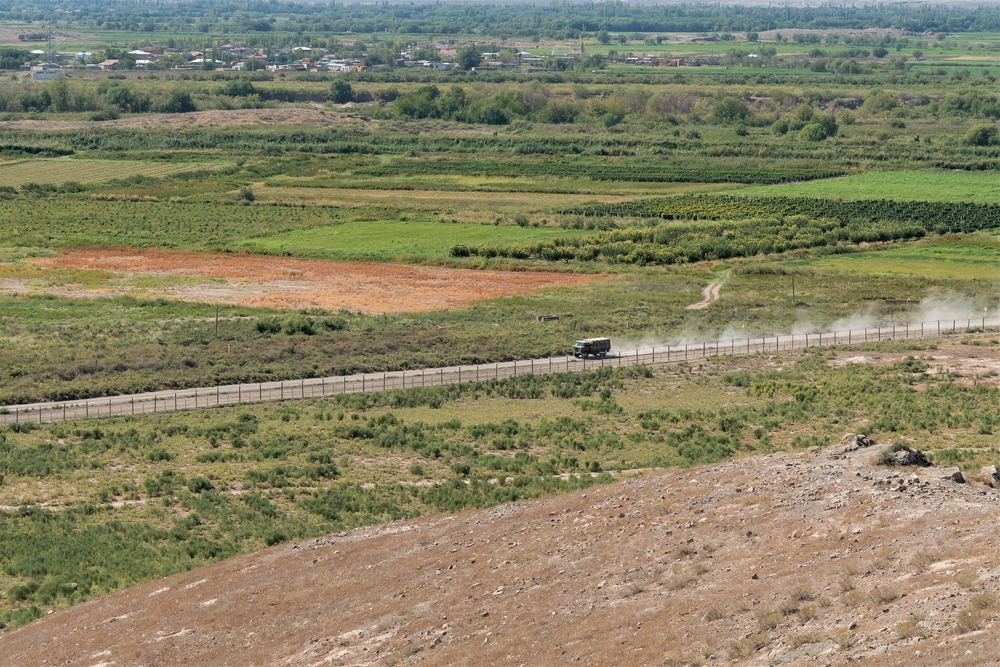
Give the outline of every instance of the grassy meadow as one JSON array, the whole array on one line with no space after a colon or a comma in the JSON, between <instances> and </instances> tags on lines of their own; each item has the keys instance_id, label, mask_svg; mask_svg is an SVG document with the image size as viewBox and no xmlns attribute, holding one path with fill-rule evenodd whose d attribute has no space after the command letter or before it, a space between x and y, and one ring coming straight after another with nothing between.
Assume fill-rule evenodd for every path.
<instances>
[{"instance_id":1,"label":"grassy meadow","mask_svg":"<svg viewBox=\"0 0 1000 667\"><path fill-rule=\"evenodd\" d=\"M978 234L965 237L931 239L877 252L862 252L835 257L789 262L789 266L827 268L850 272L878 275L904 274L939 279L955 278L994 281L1000 279L1000 240L994 235Z\"/></svg>"},{"instance_id":2,"label":"grassy meadow","mask_svg":"<svg viewBox=\"0 0 1000 667\"><path fill-rule=\"evenodd\" d=\"M515 243L548 240L567 235L568 231L557 228L509 225L469 224L434 221L387 220L346 222L341 224L277 234L230 245L231 249L266 254L285 254L334 260L366 260L389 261L399 258L414 260L440 259L448 256L449 249L456 243L469 242Z\"/></svg>"},{"instance_id":3,"label":"grassy meadow","mask_svg":"<svg viewBox=\"0 0 1000 667\"><path fill-rule=\"evenodd\" d=\"M741 194L760 194L852 199L879 199L890 198L900 200L965 202L1000 202L1000 181L993 172L975 172L930 170L914 171L905 171L871 172L846 177L799 183L760 187L751 187L738 190Z\"/></svg>"}]
</instances>

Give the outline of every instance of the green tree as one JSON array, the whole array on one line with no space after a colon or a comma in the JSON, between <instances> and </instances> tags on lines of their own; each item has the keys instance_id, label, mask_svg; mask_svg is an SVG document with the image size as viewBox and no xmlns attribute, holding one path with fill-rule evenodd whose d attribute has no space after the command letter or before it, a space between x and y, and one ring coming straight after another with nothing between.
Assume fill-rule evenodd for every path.
<instances>
[{"instance_id":1,"label":"green tree","mask_svg":"<svg viewBox=\"0 0 1000 667\"><path fill-rule=\"evenodd\" d=\"M597 40L602 44L609 44L611 41L611 37L607 30L600 30L597 34Z\"/></svg>"},{"instance_id":2,"label":"green tree","mask_svg":"<svg viewBox=\"0 0 1000 667\"><path fill-rule=\"evenodd\" d=\"M189 92L178 89L173 89L167 96L161 104L159 110L164 113L186 113L195 111L196 107Z\"/></svg>"},{"instance_id":3,"label":"green tree","mask_svg":"<svg viewBox=\"0 0 1000 667\"><path fill-rule=\"evenodd\" d=\"M329 93L329 97L334 103L343 104L350 102L353 98L354 92L351 84L341 78L336 78L331 84Z\"/></svg>"},{"instance_id":4,"label":"green tree","mask_svg":"<svg viewBox=\"0 0 1000 667\"><path fill-rule=\"evenodd\" d=\"M727 96L722 99L714 105L712 112L713 116L720 122L729 123L745 120L749 115L749 107L744 101L735 97Z\"/></svg>"},{"instance_id":5,"label":"green tree","mask_svg":"<svg viewBox=\"0 0 1000 667\"><path fill-rule=\"evenodd\" d=\"M257 92L251 81L247 78L241 77L227 81L223 89L223 94L233 97L243 97L254 94Z\"/></svg>"},{"instance_id":6,"label":"green tree","mask_svg":"<svg viewBox=\"0 0 1000 667\"><path fill-rule=\"evenodd\" d=\"M52 101L52 105L56 112L66 112L71 111L73 106L68 85L64 79L55 79L49 85L49 93Z\"/></svg>"},{"instance_id":7,"label":"green tree","mask_svg":"<svg viewBox=\"0 0 1000 667\"><path fill-rule=\"evenodd\" d=\"M464 70L470 70L480 65L482 61L482 55L478 46L473 43L459 50L457 56L457 60L460 68Z\"/></svg>"}]
</instances>

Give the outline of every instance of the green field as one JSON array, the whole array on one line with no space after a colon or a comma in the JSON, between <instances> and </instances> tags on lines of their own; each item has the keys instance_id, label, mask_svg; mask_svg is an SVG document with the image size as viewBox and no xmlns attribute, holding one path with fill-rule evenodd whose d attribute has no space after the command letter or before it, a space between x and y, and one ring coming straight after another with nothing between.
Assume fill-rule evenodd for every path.
<instances>
[{"instance_id":1,"label":"green field","mask_svg":"<svg viewBox=\"0 0 1000 667\"><path fill-rule=\"evenodd\" d=\"M931 278L971 278L991 280L1000 280L1000 240L996 236L977 234L962 238L937 238L875 252L865 252L801 261L789 262L788 266L806 266L830 268L845 271L875 274L905 274L923 276Z\"/></svg>"},{"instance_id":2,"label":"green field","mask_svg":"<svg viewBox=\"0 0 1000 667\"><path fill-rule=\"evenodd\" d=\"M161 163L130 161L92 160L80 160L69 158L55 158L53 159L34 159L0 167L0 185L19 187L29 183L55 185L61 185L72 182L83 184L96 183L127 178L139 175L155 178L159 178L197 170L212 170L220 168L220 164L180 163Z\"/></svg>"},{"instance_id":3,"label":"green field","mask_svg":"<svg viewBox=\"0 0 1000 667\"><path fill-rule=\"evenodd\" d=\"M929 170L907 170L903 171L869 172L846 177L770 186L749 187L739 190L742 194L792 195L854 199L881 199L890 198L898 200L1000 202L1000 177L994 172L976 172Z\"/></svg>"},{"instance_id":4,"label":"green field","mask_svg":"<svg viewBox=\"0 0 1000 667\"><path fill-rule=\"evenodd\" d=\"M359 221L324 227L291 231L286 233L254 239L233 245L234 249L260 253L283 254L339 260L384 260L404 257L416 259L447 257L450 246L456 243L481 242L486 239L494 243L509 243L547 240L567 235L567 230L545 227L520 227L512 225L486 225L424 221Z\"/></svg>"}]
</instances>

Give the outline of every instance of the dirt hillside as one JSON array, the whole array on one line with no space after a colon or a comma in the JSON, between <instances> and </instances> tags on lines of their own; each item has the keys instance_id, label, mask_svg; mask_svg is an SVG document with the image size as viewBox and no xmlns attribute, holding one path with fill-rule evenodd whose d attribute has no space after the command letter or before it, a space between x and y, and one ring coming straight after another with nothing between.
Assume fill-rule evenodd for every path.
<instances>
[{"instance_id":1,"label":"dirt hillside","mask_svg":"<svg viewBox=\"0 0 1000 667\"><path fill-rule=\"evenodd\" d=\"M1000 664L997 640L1000 493L978 482L957 483L946 468L873 466L880 445L858 447L849 443L826 449L767 455L625 481L560 497L449 516L424 517L278 547L143 585L56 613L0 637L0 664L5 665L445 665L724 665L975 665Z\"/></svg>"}]
</instances>

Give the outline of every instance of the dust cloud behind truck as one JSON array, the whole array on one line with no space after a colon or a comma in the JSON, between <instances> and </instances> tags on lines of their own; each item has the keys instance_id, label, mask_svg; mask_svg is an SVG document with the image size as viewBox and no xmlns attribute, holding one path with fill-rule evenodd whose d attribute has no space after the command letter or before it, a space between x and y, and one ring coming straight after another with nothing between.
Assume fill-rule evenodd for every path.
<instances>
[{"instance_id":1,"label":"dust cloud behind truck","mask_svg":"<svg viewBox=\"0 0 1000 667\"><path fill-rule=\"evenodd\" d=\"M581 358L585 358L589 356L596 356L603 357L611 350L611 342L610 338L590 338L574 342L572 352L574 357Z\"/></svg>"}]
</instances>

